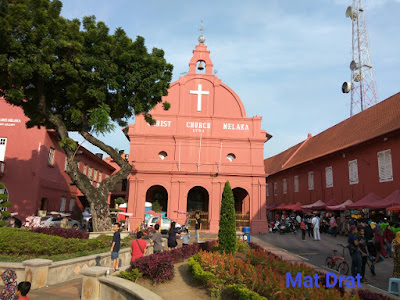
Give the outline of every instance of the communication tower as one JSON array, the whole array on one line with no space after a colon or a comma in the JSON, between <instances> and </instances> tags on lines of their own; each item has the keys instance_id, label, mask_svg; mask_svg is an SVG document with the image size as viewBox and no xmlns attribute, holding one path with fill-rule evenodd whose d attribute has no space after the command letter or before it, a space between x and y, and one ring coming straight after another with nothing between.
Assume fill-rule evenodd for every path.
<instances>
[{"instance_id":1,"label":"communication tower","mask_svg":"<svg viewBox=\"0 0 400 300\"><path fill-rule=\"evenodd\" d=\"M364 9L362 4L362 0L353 0L352 6L349 6L346 11L345 16L352 21L352 60L350 64L351 76L351 82L344 82L342 86L342 92L347 93L351 92L351 99L350 116L351 116L371 106L375 105L378 101L374 81L372 66L368 44L367 29L364 14Z\"/></svg>"}]
</instances>

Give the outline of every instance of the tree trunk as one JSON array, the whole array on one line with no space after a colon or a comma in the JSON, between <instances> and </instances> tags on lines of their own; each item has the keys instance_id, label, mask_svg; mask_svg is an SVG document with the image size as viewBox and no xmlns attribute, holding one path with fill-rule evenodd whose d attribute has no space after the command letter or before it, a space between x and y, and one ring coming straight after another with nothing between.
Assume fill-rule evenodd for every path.
<instances>
[{"instance_id":1,"label":"tree trunk","mask_svg":"<svg viewBox=\"0 0 400 300\"><path fill-rule=\"evenodd\" d=\"M110 218L109 217L109 209L108 205L107 200L102 199L98 199L94 200L88 198L88 200L90 204L92 217L93 231L96 232L107 231L111 231L112 229L112 223Z\"/></svg>"}]
</instances>

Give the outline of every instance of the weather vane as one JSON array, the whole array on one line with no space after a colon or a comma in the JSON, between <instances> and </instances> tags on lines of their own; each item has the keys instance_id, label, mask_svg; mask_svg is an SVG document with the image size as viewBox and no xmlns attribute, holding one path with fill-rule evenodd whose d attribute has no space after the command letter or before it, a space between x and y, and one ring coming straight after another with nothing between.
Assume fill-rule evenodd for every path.
<instances>
[{"instance_id":1,"label":"weather vane","mask_svg":"<svg viewBox=\"0 0 400 300\"><path fill-rule=\"evenodd\" d=\"M201 34L198 39L198 40L200 43L204 43L205 41L204 32L205 30L202 18L201 21L201 25L199 30Z\"/></svg>"}]
</instances>

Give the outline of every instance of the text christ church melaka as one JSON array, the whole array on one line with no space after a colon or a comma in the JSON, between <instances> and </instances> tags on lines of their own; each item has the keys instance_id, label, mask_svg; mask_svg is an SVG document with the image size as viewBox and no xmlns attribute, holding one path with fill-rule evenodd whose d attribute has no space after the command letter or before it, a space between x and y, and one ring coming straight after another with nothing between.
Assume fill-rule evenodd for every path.
<instances>
[{"instance_id":1,"label":"text christ church melaka","mask_svg":"<svg viewBox=\"0 0 400 300\"><path fill-rule=\"evenodd\" d=\"M266 217L266 187L263 156L264 143L271 137L266 131L261 129L261 117L248 118L243 105L237 94L213 74L213 65L204 42L205 38L201 36L189 64L189 72L171 85L168 94L163 100L171 103L171 108L166 112L160 103L151 112L157 124L151 126L140 116L136 118L135 124L129 125L127 136L130 141L130 153L129 160L133 167L129 180L128 212L134 215L130 218L131 228L136 228L143 220L146 201L151 202L158 201L171 219L183 224L186 216L176 211L202 211L202 228L214 233L218 232L221 198L225 182L229 180L235 197L236 214L242 214L242 222L237 226L250 226L252 233L266 233L268 229Z\"/></svg>"}]
</instances>

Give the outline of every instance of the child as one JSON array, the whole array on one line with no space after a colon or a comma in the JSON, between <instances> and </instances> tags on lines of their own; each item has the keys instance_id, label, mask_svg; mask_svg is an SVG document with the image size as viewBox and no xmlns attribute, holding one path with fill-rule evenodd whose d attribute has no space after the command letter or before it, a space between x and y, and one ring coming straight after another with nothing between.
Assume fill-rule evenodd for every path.
<instances>
[{"instance_id":1,"label":"child","mask_svg":"<svg viewBox=\"0 0 400 300\"><path fill-rule=\"evenodd\" d=\"M27 281L22 281L24 282L20 282L17 287L16 295L18 298L18 300L28 300L30 299L26 296L30 290L31 286L31 283Z\"/></svg>"},{"instance_id":2,"label":"child","mask_svg":"<svg viewBox=\"0 0 400 300\"><path fill-rule=\"evenodd\" d=\"M190 237L188 229L185 229L182 235L182 246L186 246L189 245L189 241Z\"/></svg>"},{"instance_id":3,"label":"child","mask_svg":"<svg viewBox=\"0 0 400 300\"><path fill-rule=\"evenodd\" d=\"M111 259L113 262L113 270L114 272L119 271L119 260L120 242L121 238L120 237L120 231L119 233L120 227L120 223L115 223L113 227L114 234L112 242L111 251L110 249L111 255Z\"/></svg>"},{"instance_id":4,"label":"child","mask_svg":"<svg viewBox=\"0 0 400 300\"><path fill-rule=\"evenodd\" d=\"M4 284L4 287L0 295L0 299L5 300L14 300L18 299L16 295L15 296L16 288L16 275L15 271L11 269L6 269L1 275L2 280Z\"/></svg>"}]
</instances>

